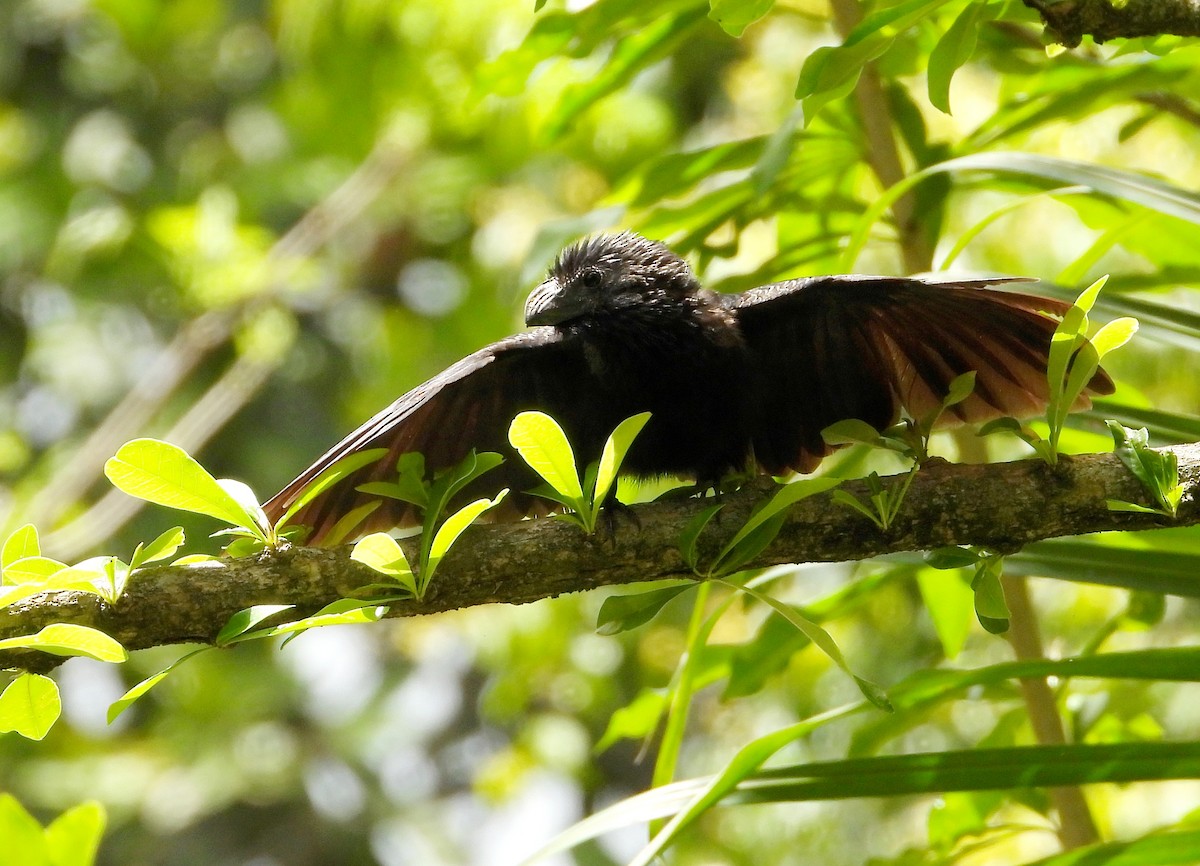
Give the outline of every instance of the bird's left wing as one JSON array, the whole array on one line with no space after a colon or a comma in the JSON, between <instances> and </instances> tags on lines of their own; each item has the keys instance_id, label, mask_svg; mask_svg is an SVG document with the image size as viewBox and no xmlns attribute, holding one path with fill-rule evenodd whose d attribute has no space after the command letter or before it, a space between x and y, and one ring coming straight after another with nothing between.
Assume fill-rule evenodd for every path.
<instances>
[{"instance_id":1,"label":"bird's left wing","mask_svg":"<svg viewBox=\"0 0 1200 866\"><path fill-rule=\"evenodd\" d=\"M754 457L767 472L809 471L831 450L821 438L821 430L842 419L859 418L880 430L897 421L902 409L918 419L941 404L952 379L971 370L977 372L974 394L946 414L944 422L979 422L1002 416L1030 417L1043 409L1048 399L1046 368L1051 337L1067 303L988 287L1020 280L994 279L941 282L891 277L833 276L790 281L727 297L723 303L734 311L754 361L756 414L753 431ZM1113 383L1102 370L1088 384L1091 393L1111 393Z\"/></svg>"},{"instance_id":2,"label":"bird's left wing","mask_svg":"<svg viewBox=\"0 0 1200 866\"><path fill-rule=\"evenodd\" d=\"M377 448L387 449L385 456L347 476L303 506L289 523L310 528L306 544L334 543L373 531L420 524L420 514L410 503L364 493L357 488L369 482L396 480L397 458L410 451L423 453L428 474L454 466L472 450L503 453L507 461L465 490L460 499L491 495L506 486L512 491L499 508L504 518L513 519L545 509L545 503L522 492L537 486L538 480L511 450L506 437L510 422L520 411L537 409L548 413L561 423L572 442L588 439L591 419L598 414L589 402L596 389L588 386L589 371L580 349L564 342L556 329L544 327L513 336L477 351L407 393L344 438L264 505L268 518L277 522L311 481L343 457ZM376 501L375 509L349 525L342 518Z\"/></svg>"}]
</instances>

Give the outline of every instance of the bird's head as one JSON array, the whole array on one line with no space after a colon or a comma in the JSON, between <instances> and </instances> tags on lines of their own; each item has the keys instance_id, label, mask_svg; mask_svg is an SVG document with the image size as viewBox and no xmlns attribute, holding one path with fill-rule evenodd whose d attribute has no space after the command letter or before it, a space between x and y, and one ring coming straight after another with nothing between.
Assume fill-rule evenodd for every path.
<instances>
[{"instance_id":1,"label":"bird's head","mask_svg":"<svg viewBox=\"0 0 1200 866\"><path fill-rule=\"evenodd\" d=\"M526 325L561 325L594 315L614 312L650 301L680 298L695 293L700 285L687 263L664 245L631 232L593 236L568 247L560 254L544 282L532 291L525 305Z\"/></svg>"}]
</instances>

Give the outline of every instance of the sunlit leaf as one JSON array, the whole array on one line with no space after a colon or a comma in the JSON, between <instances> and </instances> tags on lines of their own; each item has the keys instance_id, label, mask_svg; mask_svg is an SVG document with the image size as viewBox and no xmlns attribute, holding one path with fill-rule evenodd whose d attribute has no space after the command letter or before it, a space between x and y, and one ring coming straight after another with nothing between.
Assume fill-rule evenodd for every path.
<instances>
[{"instance_id":1,"label":"sunlit leaf","mask_svg":"<svg viewBox=\"0 0 1200 866\"><path fill-rule=\"evenodd\" d=\"M682 593L694 588L695 584L686 583L679 585L639 592L613 595L606 598L602 604L597 619L597 633L604 635L611 635L639 627L654 618L665 605Z\"/></svg>"},{"instance_id":2,"label":"sunlit leaf","mask_svg":"<svg viewBox=\"0 0 1200 866\"><path fill-rule=\"evenodd\" d=\"M433 539L426 566L426 570L422 577L422 588L426 587L433 576L439 563L464 530L482 514L500 503L508 493L507 488L502 490L492 499L483 498L468 504L446 519L438 529Z\"/></svg>"},{"instance_id":3,"label":"sunlit leaf","mask_svg":"<svg viewBox=\"0 0 1200 866\"><path fill-rule=\"evenodd\" d=\"M37 529L31 524L26 524L13 531L5 541L0 551L0 569L7 570L9 566L18 560L30 557L39 557L41 553Z\"/></svg>"},{"instance_id":4,"label":"sunlit leaf","mask_svg":"<svg viewBox=\"0 0 1200 866\"><path fill-rule=\"evenodd\" d=\"M49 678L38 674L22 673L9 683L0 696L0 732L13 731L29 739L42 740L61 714L61 704L57 685Z\"/></svg>"},{"instance_id":5,"label":"sunlit leaf","mask_svg":"<svg viewBox=\"0 0 1200 866\"><path fill-rule=\"evenodd\" d=\"M235 526L251 527L256 525L255 517L188 454L176 446L155 439L137 439L125 444L105 463L105 474L116 487L131 496L172 508L208 515Z\"/></svg>"},{"instance_id":6,"label":"sunlit leaf","mask_svg":"<svg viewBox=\"0 0 1200 866\"><path fill-rule=\"evenodd\" d=\"M0 640L0 649L28 648L57 655L74 656L85 656L105 662L123 662L129 657L123 647L115 640L97 629L70 623L54 623L44 627L36 634Z\"/></svg>"},{"instance_id":7,"label":"sunlit leaf","mask_svg":"<svg viewBox=\"0 0 1200 866\"><path fill-rule=\"evenodd\" d=\"M774 0L709 0L709 17L718 24L730 35L736 38L741 36L748 26L768 13L774 4Z\"/></svg>"},{"instance_id":8,"label":"sunlit leaf","mask_svg":"<svg viewBox=\"0 0 1200 866\"><path fill-rule=\"evenodd\" d=\"M97 801L88 801L72 808L61 814L45 828L45 842L52 866L90 866L94 863L107 822L105 808Z\"/></svg>"},{"instance_id":9,"label":"sunlit leaf","mask_svg":"<svg viewBox=\"0 0 1200 866\"><path fill-rule=\"evenodd\" d=\"M573 451L562 429L554 419L542 412L522 412L514 418L509 430L509 441L531 468L564 497L579 502L584 499Z\"/></svg>"},{"instance_id":10,"label":"sunlit leaf","mask_svg":"<svg viewBox=\"0 0 1200 866\"><path fill-rule=\"evenodd\" d=\"M599 464L595 485L593 500L598 503L603 501L607 495L632 444L650 418L650 412L644 412L621 421L606 441Z\"/></svg>"},{"instance_id":11,"label":"sunlit leaf","mask_svg":"<svg viewBox=\"0 0 1200 866\"><path fill-rule=\"evenodd\" d=\"M267 619L277 614L295 608L294 604L263 604L244 609L232 615L218 633L214 641L219 646L227 644L234 638L245 633Z\"/></svg>"}]
</instances>

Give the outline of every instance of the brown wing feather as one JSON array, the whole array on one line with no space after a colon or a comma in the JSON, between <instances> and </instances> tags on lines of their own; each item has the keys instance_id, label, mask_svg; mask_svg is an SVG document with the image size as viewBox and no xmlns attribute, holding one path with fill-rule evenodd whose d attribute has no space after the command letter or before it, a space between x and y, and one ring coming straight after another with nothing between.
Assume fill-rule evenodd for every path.
<instances>
[{"instance_id":1,"label":"brown wing feather","mask_svg":"<svg viewBox=\"0 0 1200 866\"><path fill-rule=\"evenodd\" d=\"M506 461L471 485L459 496L464 502L509 487L510 492L493 517L510 520L546 511L546 501L523 494L539 482L507 444L507 429L514 415L534 408L552 414L570 433L583 430L592 411L587 396L598 392L582 380L590 375L580 351L564 344L553 328L538 328L485 347L407 393L344 438L263 506L271 520L278 520L312 480L347 454L385 447L388 454L338 482L301 508L290 523L310 528L306 544L323 544L340 519L374 500L380 504L353 525L340 527L333 543L375 531L420 524L420 513L407 502L364 494L356 488L373 481L395 481L397 458L410 451L423 453L428 473L456 465L472 450L501 452Z\"/></svg>"},{"instance_id":2,"label":"brown wing feather","mask_svg":"<svg viewBox=\"0 0 1200 866\"><path fill-rule=\"evenodd\" d=\"M753 426L754 453L760 465L769 472L810 471L832 450L819 435L823 428L846 418L860 418L879 430L896 422L902 410L917 418L938 407L954 377L973 370L977 372L975 393L943 416L940 426L980 422L1003 416L1028 417L1042 411L1049 397L1045 375L1051 336L1068 304L1021 293L987 288L993 284L1023 281L1010 278L943 282L887 277L839 276L797 280L752 290L728 300L756 361L758 416ZM1090 381L1088 393L1110 394L1114 385L1101 370ZM1090 404L1085 393L1077 408Z\"/></svg>"}]
</instances>

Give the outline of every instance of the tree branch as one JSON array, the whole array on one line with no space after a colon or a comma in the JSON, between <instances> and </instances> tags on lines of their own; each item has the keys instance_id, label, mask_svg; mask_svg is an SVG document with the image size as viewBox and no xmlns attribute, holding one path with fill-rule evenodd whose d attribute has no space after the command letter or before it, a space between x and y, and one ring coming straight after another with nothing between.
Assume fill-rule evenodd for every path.
<instances>
[{"instance_id":1,"label":"tree branch","mask_svg":"<svg viewBox=\"0 0 1200 866\"><path fill-rule=\"evenodd\" d=\"M1146 530L1169 524L1164 518L1108 511L1105 499L1145 502L1145 491L1113 454L1097 454L1064 459L1056 468L1035 460L983 465L931 463L918 473L895 523L887 533L824 494L805 499L792 509L777 540L751 564L755 568L784 563L857 560L883 554L957 544L974 544L1008 552L1036 540L1108 530ZM31 633L52 622L70 622L102 629L131 650L182 642L210 642L232 614L254 604L292 604L302 616L381 577L337 550L295 548L204 566L148 568L136 574L119 603L111 606L92 594L63 591L47 593L0 610L0 639ZM708 503L692 499L637 505L638 529L622 524L612 540L584 539L573 525L548 519L470 528L439 568L439 573L424 601L392 603L389 616L413 616L496 602L521 603L602 586L691 576L676 547L681 527ZM764 478L725 498L725 509L701 539L701 563L730 538L774 485ZM1187 491L1174 526L1200 524L1200 443L1172 447ZM63 660L35 653L0 652L0 667L50 668ZM856 480L843 488L865 499L866 485ZM413 541L401 542L415 562Z\"/></svg>"},{"instance_id":2,"label":"tree branch","mask_svg":"<svg viewBox=\"0 0 1200 866\"><path fill-rule=\"evenodd\" d=\"M1200 0L1131 0L1115 4L1109 0L1023 0L1025 5L1036 10L1042 17L1051 38L1067 47L1077 47L1085 35L1091 36L1095 42L1102 43L1115 38L1131 38L1162 35L1200 36Z\"/></svg>"}]
</instances>

